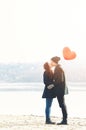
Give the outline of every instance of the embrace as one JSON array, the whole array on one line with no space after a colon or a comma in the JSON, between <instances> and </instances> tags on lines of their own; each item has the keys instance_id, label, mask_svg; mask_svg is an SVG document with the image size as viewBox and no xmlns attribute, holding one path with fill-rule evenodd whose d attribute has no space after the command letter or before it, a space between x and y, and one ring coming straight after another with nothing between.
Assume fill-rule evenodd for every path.
<instances>
[{"instance_id":1,"label":"embrace","mask_svg":"<svg viewBox=\"0 0 86 130\"><path fill-rule=\"evenodd\" d=\"M45 115L46 118L45 123L48 124L55 124L55 122L52 122L50 118L50 111L53 99L53 98L57 98L57 100L61 109L62 113L62 121L59 123L56 124L61 125L66 125L67 123L67 111L64 98L65 92L65 84L66 84L64 71L63 70L58 62L60 61L60 57L54 56L56 57L52 57L50 61L50 63L46 62L45 61L43 68L44 66L43 81L45 85L43 93L42 98L45 98L46 100Z\"/></svg>"}]
</instances>

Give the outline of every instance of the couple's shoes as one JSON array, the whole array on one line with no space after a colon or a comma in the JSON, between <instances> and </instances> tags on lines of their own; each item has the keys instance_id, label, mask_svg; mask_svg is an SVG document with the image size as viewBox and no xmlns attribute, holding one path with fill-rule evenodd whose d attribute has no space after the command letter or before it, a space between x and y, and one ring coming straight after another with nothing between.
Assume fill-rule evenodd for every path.
<instances>
[{"instance_id":1,"label":"couple's shoes","mask_svg":"<svg viewBox=\"0 0 86 130\"><path fill-rule=\"evenodd\" d=\"M67 120L64 121L63 119L60 123L57 123L57 125L67 125ZM53 125L56 124L56 123L49 120L50 121L46 121L45 124L49 124Z\"/></svg>"}]
</instances>

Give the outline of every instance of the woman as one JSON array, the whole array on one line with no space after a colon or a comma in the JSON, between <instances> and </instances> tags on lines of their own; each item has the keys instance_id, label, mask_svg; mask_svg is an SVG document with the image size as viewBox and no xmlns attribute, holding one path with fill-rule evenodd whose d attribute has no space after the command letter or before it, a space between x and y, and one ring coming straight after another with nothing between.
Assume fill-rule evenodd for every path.
<instances>
[{"instance_id":1,"label":"woman","mask_svg":"<svg viewBox=\"0 0 86 130\"><path fill-rule=\"evenodd\" d=\"M44 67L44 71L45 70L43 74L43 81L45 85L45 87L43 93L42 98L46 98L46 108L45 108L46 122L44 123L49 124L56 124L50 120L50 112L53 99L54 98L56 97L55 94L53 82L53 74L52 70L51 70L49 65L48 62L46 62L43 67Z\"/></svg>"}]
</instances>

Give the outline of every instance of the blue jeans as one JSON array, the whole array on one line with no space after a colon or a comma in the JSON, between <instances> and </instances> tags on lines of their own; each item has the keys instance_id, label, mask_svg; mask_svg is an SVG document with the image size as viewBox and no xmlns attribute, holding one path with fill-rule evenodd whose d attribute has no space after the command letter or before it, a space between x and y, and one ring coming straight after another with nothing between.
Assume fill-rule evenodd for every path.
<instances>
[{"instance_id":1,"label":"blue jeans","mask_svg":"<svg viewBox=\"0 0 86 130\"><path fill-rule=\"evenodd\" d=\"M50 115L51 107L53 99L54 98L46 98L46 106L45 111L46 117L46 121L50 120Z\"/></svg>"}]
</instances>

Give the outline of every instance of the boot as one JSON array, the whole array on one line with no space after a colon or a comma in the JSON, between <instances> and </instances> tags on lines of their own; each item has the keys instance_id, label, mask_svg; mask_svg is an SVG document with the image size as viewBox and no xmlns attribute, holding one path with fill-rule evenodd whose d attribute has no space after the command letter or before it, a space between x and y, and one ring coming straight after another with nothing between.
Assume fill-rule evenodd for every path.
<instances>
[{"instance_id":1,"label":"boot","mask_svg":"<svg viewBox=\"0 0 86 130\"><path fill-rule=\"evenodd\" d=\"M67 119L63 120L59 123L56 124L58 125L67 125L67 120L65 120Z\"/></svg>"},{"instance_id":2,"label":"boot","mask_svg":"<svg viewBox=\"0 0 86 130\"><path fill-rule=\"evenodd\" d=\"M53 122L49 119L46 119L45 125L46 124L55 124L55 122Z\"/></svg>"}]
</instances>

